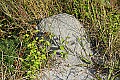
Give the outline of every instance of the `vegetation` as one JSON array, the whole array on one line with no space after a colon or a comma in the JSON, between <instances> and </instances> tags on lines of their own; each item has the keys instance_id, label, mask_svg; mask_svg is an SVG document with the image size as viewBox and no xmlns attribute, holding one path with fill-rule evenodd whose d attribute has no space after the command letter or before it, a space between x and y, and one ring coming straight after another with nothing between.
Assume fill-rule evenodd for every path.
<instances>
[{"instance_id":1,"label":"vegetation","mask_svg":"<svg viewBox=\"0 0 120 80\"><path fill-rule=\"evenodd\" d=\"M90 38L92 50L93 50L94 54L91 59L92 63L90 67L95 69L96 71L95 75L94 77L99 80L102 80L101 75L106 76L108 80L113 80L118 77L120 77L120 15L119 8L118 10L119 5L115 7L115 5L110 6L110 1L108 0L1 0L0 3L0 61L1 65L0 76L2 80L10 80L24 78L32 79L35 78L37 73L41 72L42 69L46 67L48 68L51 66L50 62L54 61L50 54L55 54L55 51L48 53L49 49L47 48L51 46L51 39L53 35L53 34L42 35L40 39L36 38L35 37L38 31L34 29L41 18L42 19L49 16L60 13L67 13L73 15L83 23Z\"/></svg>"}]
</instances>

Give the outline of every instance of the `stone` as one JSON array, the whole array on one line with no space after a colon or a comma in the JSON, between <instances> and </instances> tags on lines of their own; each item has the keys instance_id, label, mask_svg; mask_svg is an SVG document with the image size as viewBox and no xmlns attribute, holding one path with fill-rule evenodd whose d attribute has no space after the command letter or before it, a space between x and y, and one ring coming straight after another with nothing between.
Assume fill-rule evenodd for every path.
<instances>
[{"instance_id":1,"label":"stone","mask_svg":"<svg viewBox=\"0 0 120 80\"><path fill-rule=\"evenodd\" d=\"M66 59L62 59L60 56L58 57L57 58L55 66L49 70L44 70L42 74L41 72L40 75L43 75L41 79L42 80L85 80L90 80L94 78L90 75L92 75L87 68L81 65L81 64L85 64L82 62L85 60L81 60L82 58L83 57L87 59L89 61L90 59L89 55L93 53L90 48L89 38L88 38L84 28L82 24L73 16L65 13L62 14L54 15L50 17L44 19L38 24L37 29L41 31L40 32L38 35L39 36L43 35L40 33L49 32L55 35L53 39L54 43L52 43L52 45L50 49L55 50L53 49L60 51L59 47L60 45L64 45L65 47L65 51L68 53ZM62 40L66 40L64 41L68 43L61 43ZM87 63L89 64L91 63Z\"/></svg>"}]
</instances>

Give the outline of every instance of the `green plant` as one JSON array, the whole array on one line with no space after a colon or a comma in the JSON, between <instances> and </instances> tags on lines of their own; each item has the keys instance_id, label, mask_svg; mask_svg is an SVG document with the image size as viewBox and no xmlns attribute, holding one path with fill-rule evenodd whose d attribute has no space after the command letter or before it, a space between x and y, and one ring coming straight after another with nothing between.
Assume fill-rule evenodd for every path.
<instances>
[{"instance_id":1,"label":"green plant","mask_svg":"<svg viewBox=\"0 0 120 80\"><path fill-rule=\"evenodd\" d=\"M27 70L27 74L25 75L29 78L30 77L32 79L36 78L36 75L35 74L41 71L39 70L45 68L45 67L50 68L50 65L53 65L51 64L55 62L51 60L54 60L54 57L52 56L56 55L56 50L52 50L52 51L50 50L52 38L53 38L53 34L49 33L45 33L40 37L39 38L37 37L31 41L31 42L27 44L27 48L29 51L29 52L26 56L25 55L23 60L22 58L22 60L24 67L21 67L25 70ZM27 34L23 37L26 38L23 40L29 40L29 35ZM64 58L66 54L65 52L62 52L60 53L63 57ZM63 44L61 47L60 45L60 50L65 50Z\"/></svg>"},{"instance_id":2,"label":"green plant","mask_svg":"<svg viewBox=\"0 0 120 80\"><path fill-rule=\"evenodd\" d=\"M41 68L46 66L47 63L49 58L47 57L51 57L47 55L49 55L48 52L48 47L50 47L50 45L51 45L49 41L45 40L44 37L41 37L40 41L39 39L38 41L38 36L37 38L33 40L33 41L28 44L27 43L27 47L30 51L29 54L28 54L23 62L24 66L26 69L24 70L27 70L28 68L27 75L28 76L31 78L34 78L35 77L34 73L35 74L37 70L38 72L40 68L41 70ZM27 35L27 39L29 36L30 35Z\"/></svg>"},{"instance_id":3,"label":"green plant","mask_svg":"<svg viewBox=\"0 0 120 80\"><path fill-rule=\"evenodd\" d=\"M6 76L4 78L2 75L3 79L6 77L6 79L9 79L10 76L12 76L12 74L17 74L18 73L17 70L19 70L18 66L19 68L18 60L19 60L18 56L17 52L18 54L17 49L19 45L19 41L16 37L16 39L0 39L0 60L2 72L0 72Z\"/></svg>"}]
</instances>

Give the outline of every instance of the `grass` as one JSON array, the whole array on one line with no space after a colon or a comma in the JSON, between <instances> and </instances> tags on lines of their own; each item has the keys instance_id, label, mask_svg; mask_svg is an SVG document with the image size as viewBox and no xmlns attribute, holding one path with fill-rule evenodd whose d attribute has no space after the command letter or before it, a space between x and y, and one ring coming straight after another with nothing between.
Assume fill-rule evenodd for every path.
<instances>
[{"instance_id":1,"label":"grass","mask_svg":"<svg viewBox=\"0 0 120 80\"><path fill-rule=\"evenodd\" d=\"M92 49L94 52L94 54L91 59L92 63L90 66L96 70L96 74L94 77L99 80L101 79L100 75L106 76L107 80L113 80L118 77L120 77L120 22L120 13L116 6L114 9L110 4L109 0L100 0L102 1L94 0L59 0L61 1L55 0L22 0L24 1L18 0L15 1L11 0L9 1L5 0L1 0L0 3L0 55L0 59L1 65L0 76L2 80L6 79L9 80L14 79L18 79L24 77L30 78L32 75L31 79L35 77L34 73L41 72L41 70L45 67L49 68L50 66L49 62L51 59L48 55L47 51L47 47L50 46L49 40L45 40L44 38L40 38L42 42L37 43L37 38L36 40L34 36L36 35L37 31L35 31L35 26L37 25L37 21L55 14L62 13L67 13L72 15L76 17L85 27L88 34L89 35ZM42 48L38 47L38 44L42 44L40 43L44 43ZM35 53L33 55L29 54L31 53ZM36 56L36 59L33 58ZM49 64L49 66L45 65Z\"/></svg>"}]
</instances>

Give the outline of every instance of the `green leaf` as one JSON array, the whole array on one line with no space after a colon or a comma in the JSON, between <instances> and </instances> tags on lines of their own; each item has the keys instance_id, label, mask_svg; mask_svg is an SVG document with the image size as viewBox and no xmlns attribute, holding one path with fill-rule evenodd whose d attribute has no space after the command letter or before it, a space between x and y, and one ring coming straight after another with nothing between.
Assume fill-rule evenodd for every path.
<instances>
[{"instance_id":1,"label":"green leaf","mask_svg":"<svg viewBox=\"0 0 120 80\"><path fill-rule=\"evenodd\" d=\"M56 49L54 52L54 55L56 55Z\"/></svg>"},{"instance_id":2,"label":"green leaf","mask_svg":"<svg viewBox=\"0 0 120 80\"><path fill-rule=\"evenodd\" d=\"M43 42L44 40L45 39L40 39L39 42Z\"/></svg>"},{"instance_id":3,"label":"green leaf","mask_svg":"<svg viewBox=\"0 0 120 80\"><path fill-rule=\"evenodd\" d=\"M44 54L46 52L46 48L43 48L42 51Z\"/></svg>"},{"instance_id":4,"label":"green leaf","mask_svg":"<svg viewBox=\"0 0 120 80\"><path fill-rule=\"evenodd\" d=\"M36 60L38 58L35 54L34 56Z\"/></svg>"},{"instance_id":5,"label":"green leaf","mask_svg":"<svg viewBox=\"0 0 120 80\"><path fill-rule=\"evenodd\" d=\"M109 69L109 71L108 80L111 80L112 75L113 71L113 69Z\"/></svg>"},{"instance_id":6,"label":"green leaf","mask_svg":"<svg viewBox=\"0 0 120 80\"><path fill-rule=\"evenodd\" d=\"M23 63L24 59L20 58L19 58Z\"/></svg>"},{"instance_id":7,"label":"green leaf","mask_svg":"<svg viewBox=\"0 0 120 80\"><path fill-rule=\"evenodd\" d=\"M48 41L46 41L46 43L49 47L50 46L50 42Z\"/></svg>"},{"instance_id":8,"label":"green leaf","mask_svg":"<svg viewBox=\"0 0 120 80\"><path fill-rule=\"evenodd\" d=\"M24 35L27 37L29 37L29 35L27 34Z\"/></svg>"},{"instance_id":9,"label":"green leaf","mask_svg":"<svg viewBox=\"0 0 120 80\"><path fill-rule=\"evenodd\" d=\"M61 47L60 45L60 50L65 50L63 44Z\"/></svg>"},{"instance_id":10,"label":"green leaf","mask_svg":"<svg viewBox=\"0 0 120 80\"><path fill-rule=\"evenodd\" d=\"M81 61L87 64L92 64L90 63L92 62L87 59L83 57L80 57Z\"/></svg>"},{"instance_id":11,"label":"green leaf","mask_svg":"<svg viewBox=\"0 0 120 80\"><path fill-rule=\"evenodd\" d=\"M61 41L62 45L63 44L65 40L62 38Z\"/></svg>"},{"instance_id":12,"label":"green leaf","mask_svg":"<svg viewBox=\"0 0 120 80\"><path fill-rule=\"evenodd\" d=\"M41 52L37 51L37 55L40 55L40 53Z\"/></svg>"},{"instance_id":13,"label":"green leaf","mask_svg":"<svg viewBox=\"0 0 120 80\"><path fill-rule=\"evenodd\" d=\"M29 71L28 70L27 75L29 75L33 72L31 71Z\"/></svg>"},{"instance_id":14,"label":"green leaf","mask_svg":"<svg viewBox=\"0 0 120 80\"><path fill-rule=\"evenodd\" d=\"M46 60L46 55L44 54L42 54L41 57L43 60Z\"/></svg>"},{"instance_id":15,"label":"green leaf","mask_svg":"<svg viewBox=\"0 0 120 80\"><path fill-rule=\"evenodd\" d=\"M31 47L31 43L26 46L30 48Z\"/></svg>"},{"instance_id":16,"label":"green leaf","mask_svg":"<svg viewBox=\"0 0 120 80\"><path fill-rule=\"evenodd\" d=\"M37 40L40 38L36 37L36 41Z\"/></svg>"}]
</instances>

